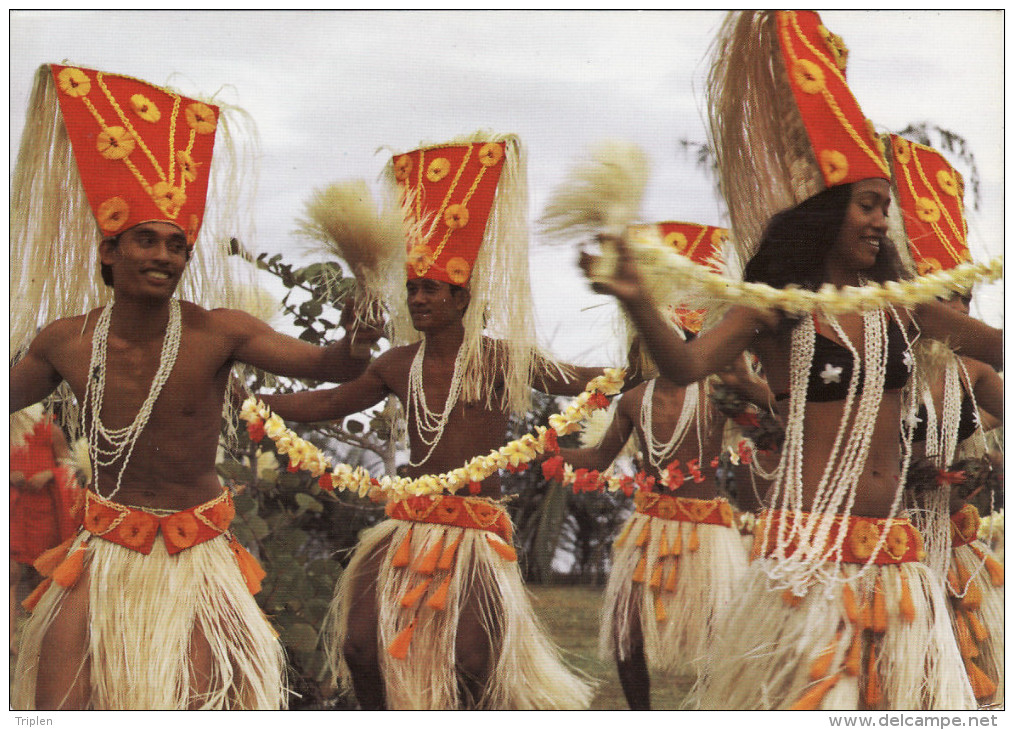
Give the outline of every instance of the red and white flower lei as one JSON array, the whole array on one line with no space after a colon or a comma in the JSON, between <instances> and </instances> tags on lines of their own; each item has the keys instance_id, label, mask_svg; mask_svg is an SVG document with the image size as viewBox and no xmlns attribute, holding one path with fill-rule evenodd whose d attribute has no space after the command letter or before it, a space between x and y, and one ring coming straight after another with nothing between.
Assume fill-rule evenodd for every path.
<instances>
[{"instance_id":1,"label":"red and white flower lei","mask_svg":"<svg viewBox=\"0 0 1014 730\"><path fill-rule=\"evenodd\" d=\"M498 470L523 471L537 455L558 452L557 437L578 431L581 423L595 411L608 405L608 397L619 393L624 381L625 370L610 368L587 384L585 391L576 397L562 412L549 417L549 427L537 426L535 434L527 434L485 455L476 456L461 467L443 474L411 478L386 475L375 479L363 467L352 467L343 463L333 466L329 458L317 447L286 427L284 421L253 395L243 403L240 415L245 422L251 439L258 442L266 436L274 442L277 451L289 458L288 471L305 470L318 479L321 488L330 491L336 489L356 492L359 496L394 500L446 491L453 494L466 487L473 493L477 493L481 482Z\"/></svg>"}]
</instances>

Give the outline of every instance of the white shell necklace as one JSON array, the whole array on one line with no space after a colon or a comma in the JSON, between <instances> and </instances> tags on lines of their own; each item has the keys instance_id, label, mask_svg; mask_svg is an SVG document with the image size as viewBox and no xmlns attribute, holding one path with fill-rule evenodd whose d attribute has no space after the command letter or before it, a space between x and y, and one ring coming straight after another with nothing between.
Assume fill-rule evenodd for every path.
<instances>
[{"instance_id":1,"label":"white shell necklace","mask_svg":"<svg viewBox=\"0 0 1014 730\"><path fill-rule=\"evenodd\" d=\"M653 428L653 395L657 379L652 379L647 383L642 399L640 417L640 422L649 461L660 473L668 459L681 445L688 431L691 422L698 411L700 386L697 381L686 386L680 413L670 438L664 443L655 440ZM698 436L700 436L700 426L698 422Z\"/></svg>"},{"instance_id":2,"label":"white shell necklace","mask_svg":"<svg viewBox=\"0 0 1014 730\"><path fill-rule=\"evenodd\" d=\"M154 376L147 396L131 424L122 428L110 429L101 421L101 412L105 389L108 340L113 302L106 305L100 315L93 332L91 357L81 415L83 427L87 429L89 453L95 475L96 493L98 468L112 465L123 457L114 489L106 498L112 498L120 489L122 477L137 441L151 415L154 405L173 369L177 358L182 332L181 308L178 300L174 299L170 302L169 320L160 355L159 366ZM99 439L110 447L102 448Z\"/></svg>"},{"instance_id":3,"label":"white shell necklace","mask_svg":"<svg viewBox=\"0 0 1014 730\"><path fill-rule=\"evenodd\" d=\"M427 339L423 338L410 366L408 389L408 396L410 407L414 412L414 421L417 433L421 441L429 448L425 456L419 461L408 459L411 466L419 466L428 461L442 436L450 415L457 402L461 392L464 368L464 346L460 344L455 360L453 373L443 412L439 414L429 409L424 390L422 368ZM433 434L429 439L423 431Z\"/></svg>"}]
</instances>

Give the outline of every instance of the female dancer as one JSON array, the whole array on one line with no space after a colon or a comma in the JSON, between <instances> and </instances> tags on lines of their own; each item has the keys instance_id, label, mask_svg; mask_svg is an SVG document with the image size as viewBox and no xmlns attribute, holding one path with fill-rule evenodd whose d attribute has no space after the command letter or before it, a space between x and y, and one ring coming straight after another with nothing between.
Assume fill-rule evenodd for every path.
<instances>
[{"instance_id":1,"label":"female dancer","mask_svg":"<svg viewBox=\"0 0 1014 730\"><path fill-rule=\"evenodd\" d=\"M759 358L786 425L786 439L771 495L773 507L758 523L752 562L740 595L726 615L712 648L711 666L697 693L703 709L970 709L976 706L946 617L940 585L919 559L921 538L908 521L897 516L911 435L898 439L903 416L902 389L910 375L909 345L915 337L947 338L964 353L993 365L1002 363L1002 333L933 301L900 312L890 308L834 316L824 310L800 318L733 305L717 325L689 344L672 335L658 316L625 245L618 241L619 263L613 276L596 286L617 296L639 329L663 375L682 385L725 367L749 347ZM742 13L725 22L717 45L709 92L714 145L737 244L747 249L745 279L781 288L791 284L815 290L826 284L839 287L900 278L902 269L893 244L886 238L890 193L886 162L843 78L845 47L812 12Z\"/></svg>"}]
</instances>

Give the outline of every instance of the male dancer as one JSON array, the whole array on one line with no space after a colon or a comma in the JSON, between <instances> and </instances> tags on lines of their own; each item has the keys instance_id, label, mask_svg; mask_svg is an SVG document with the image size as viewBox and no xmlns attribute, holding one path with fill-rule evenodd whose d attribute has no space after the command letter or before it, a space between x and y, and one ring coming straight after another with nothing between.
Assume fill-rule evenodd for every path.
<instances>
[{"instance_id":1,"label":"male dancer","mask_svg":"<svg viewBox=\"0 0 1014 730\"><path fill-rule=\"evenodd\" d=\"M74 167L66 177L77 182L49 205L62 208L69 227L87 231L82 217L93 211L102 238L97 248L104 282L114 290L113 302L78 316L61 318L44 327L10 371L11 413L41 400L66 381L80 405L95 475L87 493L83 530L47 561L50 578L32 598L35 612L26 628L15 674L13 704L17 709L278 709L286 706L283 652L276 635L252 597L264 572L227 531L235 511L214 470L224 396L233 363L243 362L282 375L342 381L358 375L367 362L351 360L347 340L322 349L280 334L250 315L230 309L209 309L173 298L194 249L203 216L219 109L131 78L56 64L40 68L31 102L30 123L15 176L15 199L50 182L61 161ZM58 128L48 164L39 166L39 135ZM23 220L31 231L46 226L29 216ZM31 125L46 114L49 124ZM71 258L82 271L86 262ZM27 240L42 239L37 230Z\"/></svg>"}]
</instances>

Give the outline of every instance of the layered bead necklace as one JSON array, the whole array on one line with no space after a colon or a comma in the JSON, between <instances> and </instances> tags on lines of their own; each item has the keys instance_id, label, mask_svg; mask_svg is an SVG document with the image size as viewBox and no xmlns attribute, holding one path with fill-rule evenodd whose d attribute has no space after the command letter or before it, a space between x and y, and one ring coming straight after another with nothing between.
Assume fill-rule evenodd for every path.
<instances>
[{"instance_id":1,"label":"layered bead necklace","mask_svg":"<svg viewBox=\"0 0 1014 730\"><path fill-rule=\"evenodd\" d=\"M671 461L671 457L679 448L688 432L691 420L696 420L699 445L701 440L702 430L699 415L700 384L696 382L686 386L681 410L671 436L666 442L656 441L654 435L653 422L653 396L657 379L652 379L647 384L642 399L640 414L640 423L645 442L646 454L650 464L660 473L664 471L663 467ZM703 461L703 456L699 453L699 461Z\"/></svg>"},{"instance_id":2,"label":"layered bead necklace","mask_svg":"<svg viewBox=\"0 0 1014 730\"><path fill-rule=\"evenodd\" d=\"M108 340L113 302L106 305L100 315L93 332L91 356L81 415L83 426L87 429L89 454L92 462L96 493L98 468L111 466L122 458L114 490L105 498L112 498L120 489L123 476L137 441L149 420L154 406L175 365L182 336L182 322L180 302L174 298L170 303L169 319L160 354L159 364L146 397L132 423L122 428L110 429L102 422L101 414L106 382ZM101 444L109 444L106 449Z\"/></svg>"},{"instance_id":3,"label":"layered bead necklace","mask_svg":"<svg viewBox=\"0 0 1014 730\"><path fill-rule=\"evenodd\" d=\"M851 354L854 366L836 435L811 505L804 504L803 485L803 450L807 387L813 360L816 331L812 317L805 317L792 333L790 353L790 400L783 451L772 493L773 507L788 512L807 512L806 519L796 519L789 530L780 530L776 538L775 561L764 570L801 596L810 580L819 575L830 580L840 579L834 557L840 556L846 530L838 530L836 539L830 546L828 537L834 524L851 513L860 479L864 471L883 396L888 354L888 316L882 309L863 313L863 338L864 356L860 358L857 349L832 315L825 314L832 327ZM911 429L903 429L901 479L889 514L897 514L911 452ZM871 554L871 562L885 542L885 530ZM859 401L854 410L860 378L863 383ZM904 327L899 325L907 344L911 348ZM915 409L913 398L908 410Z\"/></svg>"},{"instance_id":4,"label":"layered bead necklace","mask_svg":"<svg viewBox=\"0 0 1014 730\"><path fill-rule=\"evenodd\" d=\"M422 368L425 352L426 340L424 336L410 366L408 388L408 399L414 415L414 421L417 433L423 444L429 447L424 457L420 461L408 460L411 466L417 467L427 462L441 439L452 411L458 401L462 387L464 368L464 345L459 346L455 359L453 373L448 393L442 413L429 410L424 389ZM427 438L426 432L434 435Z\"/></svg>"}]
</instances>

